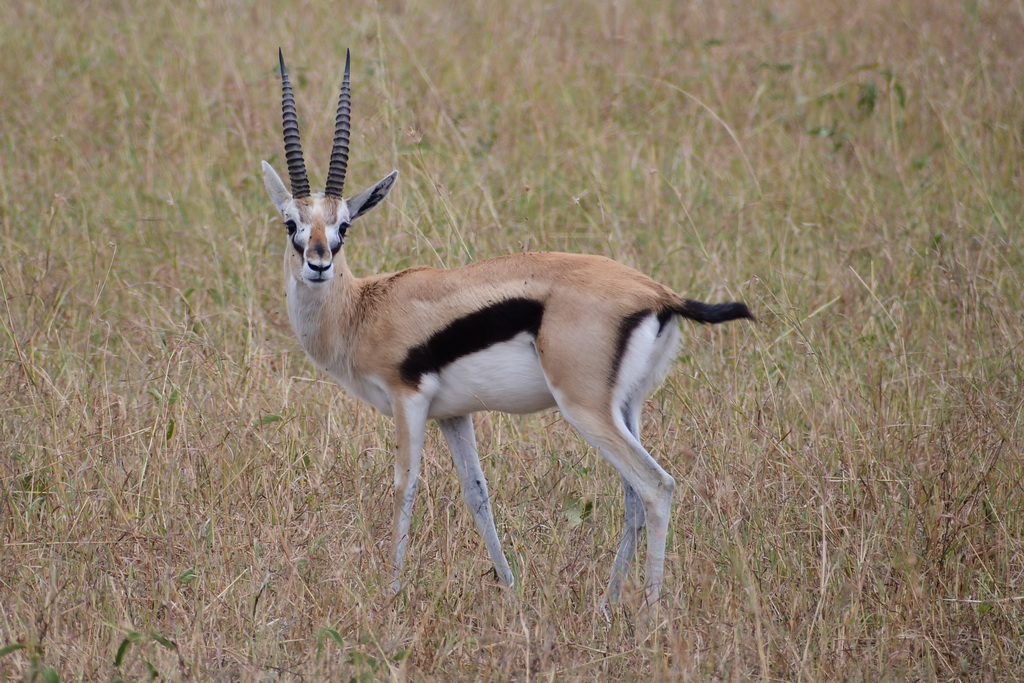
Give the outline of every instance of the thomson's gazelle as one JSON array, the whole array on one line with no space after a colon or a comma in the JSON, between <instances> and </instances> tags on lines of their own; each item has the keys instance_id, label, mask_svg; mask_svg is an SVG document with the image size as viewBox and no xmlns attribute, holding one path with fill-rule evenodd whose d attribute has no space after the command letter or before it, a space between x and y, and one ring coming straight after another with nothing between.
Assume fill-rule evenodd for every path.
<instances>
[{"instance_id":1,"label":"thomson's gazelle","mask_svg":"<svg viewBox=\"0 0 1024 683\"><path fill-rule=\"evenodd\" d=\"M686 299L635 270L604 257L558 253L521 253L507 255L448 270L420 267L357 279L349 269L341 247L351 223L385 198L397 178L397 170L350 199L343 198L349 139L349 61L347 56L325 193L311 195L303 159L293 96L282 57L284 141L292 193L268 163L263 162L264 183L288 230L284 266L289 317L301 344L316 364L350 391L394 419L397 430L393 556L396 591L406 549L427 420L436 419L451 450L466 505L473 516L502 584L511 585L514 579L495 528L486 483L477 454L471 413L483 410L529 413L557 406L563 415L620 474L625 496L625 529L614 560L606 598L614 603L632 559L640 530L647 526L646 602L653 605L661 589L674 480L651 456L638 440L641 404L666 373L679 340L678 317L711 324L752 316L744 303L708 304Z\"/></svg>"}]
</instances>

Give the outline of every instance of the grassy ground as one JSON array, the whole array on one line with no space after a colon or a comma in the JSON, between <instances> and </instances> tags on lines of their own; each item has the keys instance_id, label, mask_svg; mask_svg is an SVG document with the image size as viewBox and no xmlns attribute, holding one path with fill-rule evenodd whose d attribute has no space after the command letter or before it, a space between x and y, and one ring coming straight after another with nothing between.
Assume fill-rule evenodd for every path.
<instances>
[{"instance_id":1,"label":"grassy ground","mask_svg":"<svg viewBox=\"0 0 1024 683\"><path fill-rule=\"evenodd\" d=\"M1020 228L1024 121L1024 5L993 0L820 3L813 0L446 3L67 2L14 0L0 5L0 643L0 677L316 680L331 678L580 679L669 677L744 679L1010 678L1024 676L1024 347L1024 239ZM598 252L634 265L695 299L746 299L761 320L714 329L685 326L680 361L644 410L645 442L679 482L667 564L663 625L648 633L634 619L640 569L610 625L595 613L622 523L619 479L555 413L518 419L482 414L476 420L502 535L522 583L508 595L496 586L436 429L429 436L403 594L392 601L388 589L392 425L333 386L307 362L288 328L280 274L284 230L260 184L260 159L283 171L276 47L291 61L312 182L322 184L345 48L354 51L354 134L348 184L357 190L397 167L402 179L384 206L359 223L345 248L356 273L445 265L526 249Z\"/></svg>"}]
</instances>

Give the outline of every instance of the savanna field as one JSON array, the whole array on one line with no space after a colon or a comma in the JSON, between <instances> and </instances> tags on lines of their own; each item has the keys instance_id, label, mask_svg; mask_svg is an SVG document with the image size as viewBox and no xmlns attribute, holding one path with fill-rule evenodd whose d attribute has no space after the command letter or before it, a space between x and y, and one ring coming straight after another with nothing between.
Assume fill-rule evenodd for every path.
<instances>
[{"instance_id":1,"label":"savanna field","mask_svg":"<svg viewBox=\"0 0 1024 683\"><path fill-rule=\"evenodd\" d=\"M4 680L855 680L997 680L1024 677L1024 202L1024 4L1010 0L817 2L813 0L570 2L73 2L15 0L0 5L0 673ZM597 611L623 524L620 478L555 411L523 418L481 413L474 419L499 531L519 582L511 591L498 587L438 429L430 428L401 594L389 591L394 432L390 421L343 392L306 359L287 322L281 268L287 234L261 183L261 159L284 172L277 47L289 61L312 186L323 188L346 47L353 51L353 132L347 191L362 189L397 167L402 175L388 200L351 229L344 249L356 275L420 265L451 266L524 249L600 253L636 267L693 299L747 301L759 320L712 327L684 323L679 360L643 411L643 442L678 482L658 622L639 620L645 545L610 621Z\"/></svg>"}]
</instances>

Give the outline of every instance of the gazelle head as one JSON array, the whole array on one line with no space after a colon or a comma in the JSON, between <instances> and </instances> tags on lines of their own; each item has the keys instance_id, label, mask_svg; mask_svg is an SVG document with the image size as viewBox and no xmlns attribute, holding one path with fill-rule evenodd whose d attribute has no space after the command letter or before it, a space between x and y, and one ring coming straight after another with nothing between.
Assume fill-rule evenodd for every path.
<instances>
[{"instance_id":1,"label":"gazelle head","mask_svg":"<svg viewBox=\"0 0 1024 683\"><path fill-rule=\"evenodd\" d=\"M347 199L342 197L348 160L350 125L350 60L347 52L344 76L336 117L336 125L328 175L323 193L311 194L302 152L294 99L283 57L279 50L283 97L283 131L291 193L286 189L281 179L269 163L262 161L265 186L272 200L284 219L290 245L286 259L292 276L313 286L328 283L335 275L334 260L341 249L347 230L352 222L382 201L390 191L398 175L397 169L369 188Z\"/></svg>"}]
</instances>

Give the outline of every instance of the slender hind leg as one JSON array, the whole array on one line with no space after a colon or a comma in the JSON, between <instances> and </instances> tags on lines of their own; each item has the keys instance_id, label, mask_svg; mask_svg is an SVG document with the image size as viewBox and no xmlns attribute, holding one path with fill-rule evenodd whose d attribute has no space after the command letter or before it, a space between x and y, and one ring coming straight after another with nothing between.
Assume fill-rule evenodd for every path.
<instances>
[{"instance_id":1,"label":"slender hind leg","mask_svg":"<svg viewBox=\"0 0 1024 683\"><path fill-rule=\"evenodd\" d=\"M620 595L621 585L627 575L635 552L640 531L644 528L646 516L642 502L630 485L623 479L622 483L623 487L625 504L624 529L614 561L605 599L602 604L617 604Z\"/></svg>"},{"instance_id":2,"label":"slender hind leg","mask_svg":"<svg viewBox=\"0 0 1024 683\"><path fill-rule=\"evenodd\" d=\"M602 605L609 603L614 604L618 602L622 583L625 579L634 556L640 531L644 528L646 519L643 503L624 477L622 481L624 497L624 529L614 561L606 595ZM629 409L624 412L629 421L627 427L635 438L639 439L639 409Z\"/></svg>"},{"instance_id":3,"label":"slender hind leg","mask_svg":"<svg viewBox=\"0 0 1024 683\"><path fill-rule=\"evenodd\" d=\"M624 470L634 470L633 476L627 478L635 496L642 502L644 519L636 520L633 533L633 545L639 527L646 521L647 531L647 549L645 587L645 601L647 605L655 605L659 598L664 576L665 550L675 481L649 454L631 434L625 434L622 440L623 449L604 454L620 472ZM609 590L618 588L610 582ZM640 511L636 511L634 516L639 516Z\"/></svg>"},{"instance_id":4,"label":"slender hind leg","mask_svg":"<svg viewBox=\"0 0 1024 683\"><path fill-rule=\"evenodd\" d=\"M479 460L471 416L467 415L437 421L449 446L460 481L464 502L473 516L478 530L484 541L502 586L511 586L513 582L513 575L503 551L495 526L489 498L487 484Z\"/></svg>"},{"instance_id":5,"label":"slender hind leg","mask_svg":"<svg viewBox=\"0 0 1024 683\"><path fill-rule=\"evenodd\" d=\"M660 595L664 573L665 548L675 481L650 455L627 428L621 418L605 411L589 409L580 405L566 405L560 402L559 406L563 414L621 475L626 488L630 489L641 505L647 529L647 552L645 586L645 601L648 606L655 605ZM627 502L627 526L617 554L608 590L609 596L616 596L636 542L636 535L642 524L637 504ZM631 509L633 525L628 524Z\"/></svg>"},{"instance_id":6,"label":"slender hind leg","mask_svg":"<svg viewBox=\"0 0 1024 683\"><path fill-rule=\"evenodd\" d=\"M623 351L612 381L593 372L594 357L583 353L574 345L548 344L543 329L537 340L538 353L548 386L562 414L616 470L624 482L627 523L613 567L608 589L609 597L617 595L635 548L638 529L647 524L647 547L645 590L646 605L653 605L659 598L664 576L665 548L675 481L646 451L635 434L640 403L663 376L678 339L678 330L673 326L666 327L654 312L630 323L632 331L623 326L628 336L620 346ZM582 339L607 337L606 331L580 318L574 310L564 314L577 323L573 333Z\"/></svg>"}]
</instances>

